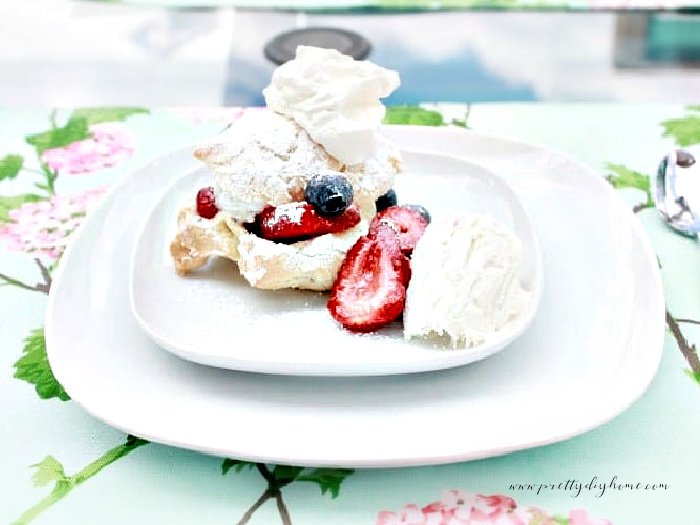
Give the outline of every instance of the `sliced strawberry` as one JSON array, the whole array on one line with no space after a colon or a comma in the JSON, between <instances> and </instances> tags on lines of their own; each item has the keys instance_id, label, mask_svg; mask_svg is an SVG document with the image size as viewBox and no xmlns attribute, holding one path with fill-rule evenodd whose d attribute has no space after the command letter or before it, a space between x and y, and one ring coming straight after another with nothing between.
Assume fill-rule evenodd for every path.
<instances>
[{"instance_id":1,"label":"sliced strawberry","mask_svg":"<svg viewBox=\"0 0 700 525\"><path fill-rule=\"evenodd\" d=\"M368 332L376 330L398 318L403 310L406 292L406 285L410 276L410 270L407 258L402 254L397 234L391 227L385 224L376 225L373 236L362 236L348 252L342 264L331 292L327 307L332 317L349 330L359 332Z\"/></svg>"},{"instance_id":2,"label":"sliced strawberry","mask_svg":"<svg viewBox=\"0 0 700 525\"><path fill-rule=\"evenodd\" d=\"M329 233L336 233L344 231L358 224L361 219L359 209L355 206L351 206L338 216L332 217L325 217L319 214L313 206L305 202L295 202L276 206L267 206L257 215L257 225L261 237L270 240L299 240Z\"/></svg>"},{"instance_id":3,"label":"sliced strawberry","mask_svg":"<svg viewBox=\"0 0 700 525\"><path fill-rule=\"evenodd\" d=\"M410 255L418 242L428 224L426 217L416 208L406 205L394 205L376 214L369 227L369 236L375 235L378 225L385 223L393 226L399 236L402 252L407 255Z\"/></svg>"},{"instance_id":4,"label":"sliced strawberry","mask_svg":"<svg viewBox=\"0 0 700 525\"><path fill-rule=\"evenodd\" d=\"M412 273L411 267L410 265L410 261L408 257L404 255L402 262L402 273L403 283L405 287L409 287L408 286Z\"/></svg>"}]
</instances>

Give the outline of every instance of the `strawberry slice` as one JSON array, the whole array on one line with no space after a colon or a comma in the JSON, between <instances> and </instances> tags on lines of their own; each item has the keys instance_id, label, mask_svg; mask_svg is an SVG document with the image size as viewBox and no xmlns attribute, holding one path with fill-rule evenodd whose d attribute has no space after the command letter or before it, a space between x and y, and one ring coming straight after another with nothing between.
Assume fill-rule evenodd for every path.
<instances>
[{"instance_id":1,"label":"strawberry slice","mask_svg":"<svg viewBox=\"0 0 700 525\"><path fill-rule=\"evenodd\" d=\"M428 224L428 220L417 208L406 205L396 205L385 209L375 215L369 227L369 235L373 236L377 230L378 225L383 224L393 225L394 229L398 233L401 245L401 251L409 257Z\"/></svg>"},{"instance_id":2,"label":"strawberry slice","mask_svg":"<svg viewBox=\"0 0 700 525\"><path fill-rule=\"evenodd\" d=\"M355 206L350 206L340 215L333 217L325 217L319 214L313 206L305 202L295 202L276 206L267 206L257 215L257 226L261 236L266 239L276 241L300 240L330 233L336 233L344 231L358 224L361 219L359 209Z\"/></svg>"},{"instance_id":3,"label":"strawberry slice","mask_svg":"<svg viewBox=\"0 0 700 525\"><path fill-rule=\"evenodd\" d=\"M375 227L374 236L362 236L348 252L342 264L331 292L327 307L332 317L342 324L346 329L357 332L369 332L374 331L398 318L403 310L410 271L408 259L401 252L399 239L395 231L388 224L380 224Z\"/></svg>"}]
</instances>

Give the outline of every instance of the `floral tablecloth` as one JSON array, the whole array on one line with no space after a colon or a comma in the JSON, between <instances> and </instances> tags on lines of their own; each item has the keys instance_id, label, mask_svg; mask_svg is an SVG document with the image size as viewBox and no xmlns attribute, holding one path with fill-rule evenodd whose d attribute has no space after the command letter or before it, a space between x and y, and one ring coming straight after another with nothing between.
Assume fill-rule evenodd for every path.
<instances>
[{"instance_id":1,"label":"floral tablecloth","mask_svg":"<svg viewBox=\"0 0 700 525\"><path fill-rule=\"evenodd\" d=\"M340 523L413 524L510 524L547 525L656 524L692 525L700 522L700 513L693 505L700 482L700 363L694 342L700 337L700 249L695 240L676 235L662 225L650 204L649 177L669 148L683 146L700 155L700 107L608 105L497 104L476 106L444 105L389 109L387 122L421 125L449 125L505 134L560 149L599 170L629 204L647 230L656 249L665 285L668 330L661 367L650 388L635 405L606 425L564 442L485 460L432 467L368 470L309 468L255 464L168 447L123 434L82 412L55 380L46 357L42 323L53 274L70 235L115 180L143 164L178 147L212 135L241 112L235 108L191 109L110 108L0 111L0 309L1 315L0 347L0 523L90 524L99 523L317 524ZM459 431L462 422L447 422L434 433ZM413 429L396 429L397 438ZM474 429L489 422L469 422Z\"/></svg>"}]
</instances>

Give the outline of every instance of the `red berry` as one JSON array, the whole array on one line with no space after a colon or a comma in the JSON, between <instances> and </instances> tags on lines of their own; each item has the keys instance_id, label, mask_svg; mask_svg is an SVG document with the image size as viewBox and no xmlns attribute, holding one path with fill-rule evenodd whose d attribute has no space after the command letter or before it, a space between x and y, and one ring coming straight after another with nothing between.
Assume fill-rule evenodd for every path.
<instances>
[{"instance_id":1,"label":"red berry","mask_svg":"<svg viewBox=\"0 0 700 525\"><path fill-rule=\"evenodd\" d=\"M408 205L396 205L388 208L376 214L371 223L369 229L369 236L374 235L379 224L387 224L392 225L399 236L401 245L401 249L404 254L410 255L418 242L429 222L421 211Z\"/></svg>"},{"instance_id":2,"label":"red berry","mask_svg":"<svg viewBox=\"0 0 700 525\"><path fill-rule=\"evenodd\" d=\"M406 293L406 286L410 277L410 268L407 258L402 254L398 235L389 225L381 224L375 227L374 236L362 236L346 255L332 289L327 307L332 317L349 330L359 332L370 332L390 323L402 314Z\"/></svg>"},{"instance_id":3,"label":"red berry","mask_svg":"<svg viewBox=\"0 0 700 525\"><path fill-rule=\"evenodd\" d=\"M266 239L284 241L305 239L329 233L336 233L344 231L358 224L361 219L359 209L355 206L350 206L342 214L332 217L322 216L311 204L304 202L294 202L277 206L267 206L257 215L257 225L261 236Z\"/></svg>"},{"instance_id":4,"label":"red berry","mask_svg":"<svg viewBox=\"0 0 700 525\"><path fill-rule=\"evenodd\" d=\"M212 187L205 187L198 191L196 199L196 208L199 216L208 219L214 218L218 212L218 209L216 205L214 191Z\"/></svg>"}]
</instances>

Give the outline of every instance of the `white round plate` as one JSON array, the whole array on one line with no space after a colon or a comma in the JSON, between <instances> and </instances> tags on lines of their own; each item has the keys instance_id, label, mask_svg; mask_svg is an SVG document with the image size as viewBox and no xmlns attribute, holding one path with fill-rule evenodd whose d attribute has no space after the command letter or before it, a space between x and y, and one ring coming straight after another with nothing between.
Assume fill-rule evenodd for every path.
<instances>
[{"instance_id":1,"label":"white round plate","mask_svg":"<svg viewBox=\"0 0 700 525\"><path fill-rule=\"evenodd\" d=\"M384 132L404 149L425 148L459 156L498 174L510 185L527 211L540 243L543 282L541 304L529 329L503 351L468 366L424 373L371 377L298 377L238 372L191 363L159 348L140 328L129 308L129 267L137 231L170 184L191 171L192 163L180 154L170 155L126 177L78 230L59 267L50 295L46 321L47 352L53 371L73 399L91 413L122 430L155 441L246 460L306 465L365 466L398 466L452 462L490 456L565 439L602 424L628 407L648 386L660 361L664 332L664 305L658 264L643 229L626 206L597 174L557 152L457 128L387 127ZM312 325L299 321L298 332L302 335Z\"/></svg>"},{"instance_id":2,"label":"white round plate","mask_svg":"<svg viewBox=\"0 0 700 525\"><path fill-rule=\"evenodd\" d=\"M147 219L137 239L131 266L130 294L133 313L138 323L157 344L184 358L204 364L245 371L299 375L335 376L378 375L436 370L470 363L484 358L502 349L522 333L533 320L540 294L540 256L531 223L513 191L499 178L485 169L461 159L429 152L403 151L406 172L397 177L395 188L404 203L419 203L430 209L434 217L460 210L483 213L513 230L523 242L525 256L520 282L530 295L530 301L519 317L499 331L485 343L469 349L451 350L429 340L404 341L401 323L396 322L374 334L357 335L342 329L331 317L326 308L327 294L295 290L266 291L252 288L239 274L235 262L218 260L184 278L176 275L168 247L177 232L176 216L184 203L191 204L198 189L212 183L207 168L195 169L168 188ZM184 150L176 154L186 163L192 151Z\"/></svg>"}]
</instances>

